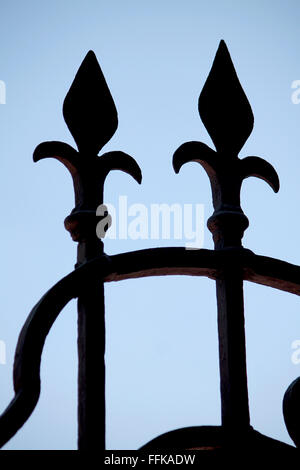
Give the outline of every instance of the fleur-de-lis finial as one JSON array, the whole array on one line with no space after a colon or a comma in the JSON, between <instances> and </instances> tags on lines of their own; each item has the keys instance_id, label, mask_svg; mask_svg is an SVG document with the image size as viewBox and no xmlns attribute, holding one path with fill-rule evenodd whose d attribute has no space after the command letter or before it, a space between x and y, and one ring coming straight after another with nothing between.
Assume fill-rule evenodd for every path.
<instances>
[{"instance_id":1,"label":"fleur-de-lis finial","mask_svg":"<svg viewBox=\"0 0 300 470\"><path fill-rule=\"evenodd\" d=\"M124 152L118 151L107 152L99 158L98 153L114 134L118 125L117 111L112 97L96 57L93 51L89 51L83 61L65 98L63 106L63 115L66 123L78 147L78 151L66 143L57 141L43 142L34 151L33 158L35 162L41 159L51 157L58 159L66 166L72 175L75 193L75 207L65 221L65 226L75 241L82 241L91 233L95 234L96 220L96 208L103 203L103 188L106 177L111 170L118 169L130 174L137 182L141 183L142 177L140 168L133 158Z\"/></svg>"},{"instance_id":2,"label":"fleur-de-lis finial","mask_svg":"<svg viewBox=\"0 0 300 470\"><path fill-rule=\"evenodd\" d=\"M199 98L199 114L217 150L214 150L203 143L194 141L185 143L178 148L173 157L173 166L176 173L178 173L182 165L187 162L194 161L199 162L204 168L209 176L212 189L214 212L213 216L208 220L208 226L213 234L216 248L221 248L231 246L241 246L241 241L243 234L249 223L240 206L240 193L243 180L251 175L265 180L276 193L279 189L279 181L278 176L273 166L263 159L255 156L250 156L240 160L238 154L251 133L253 128L254 120L251 108L247 98L240 84L225 42L222 40L217 51L212 67Z\"/></svg>"}]
</instances>

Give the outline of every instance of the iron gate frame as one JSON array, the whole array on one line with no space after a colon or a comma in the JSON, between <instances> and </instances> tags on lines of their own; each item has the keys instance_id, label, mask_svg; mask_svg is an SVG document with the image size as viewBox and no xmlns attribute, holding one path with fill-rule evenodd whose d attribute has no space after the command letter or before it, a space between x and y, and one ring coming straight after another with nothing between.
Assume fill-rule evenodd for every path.
<instances>
[{"instance_id":1,"label":"iron gate frame","mask_svg":"<svg viewBox=\"0 0 300 470\"><path fill-rule=\"evenodd\" d=\"M254 119L250 105L241 86L225 42L221 41L210 72L199 97L199 114L215 146L215 150L200 142L186 142L173 155L173 168L177 174L184 163L198 161L207 172L211 185L214 211L207 224L214 238L215 249L188 250L178 247L146 249L109 256L104 252L103 241L96 236L96 224L102 218L96 215L97 208L103 205L103 191L105 179L111 170L118 169L126 172L141 184L142 178L140 167L132 157L121 151L108 152L99 157L98 153L114 134L118 126L117 113L113 99L94 53L89 50L78 71L63 104L64 119L78 147L78 151L66 143L55 141L41 143L34 151L33 158L35 162L50 157L60 160L70 172L74 183L75 207L65 221L65 226L78 246L77 263L74 270L51 288L32 309L20 333L15 354L13 377L15 396L0 417L0 446L4 445L22 426L33 412L40 395L40 364L45 339L60 312L71 299L78 298L78 450L105 449L105 318L104 283L152 276L171 275L205 276L215 281L217 297L222 421L221 426L204 426L184 428L167 433L154 439L144 446L143 450L166 448L183 449L216 449L239 445L248 447L279 448L294 451L293 447L263 435L253 429L250 423L247 382L243 292L243 281L249 281L300 296L300 267L277 259L258 255L242 246L242 239L249 222L240 205L240 191L243 180L252 175L266 181L276 193L279 189L279 178L271 164L256 155L239 159L238 154L252 131ZM300 445L300 377L290 385L284 396L283 405L284 418L288 431L296 446ZM99 365L99 336L103 357ZM94 374L95 356L100 373ZM217 86L221 76L223 88Z\"/></svg>"}]
</instances>

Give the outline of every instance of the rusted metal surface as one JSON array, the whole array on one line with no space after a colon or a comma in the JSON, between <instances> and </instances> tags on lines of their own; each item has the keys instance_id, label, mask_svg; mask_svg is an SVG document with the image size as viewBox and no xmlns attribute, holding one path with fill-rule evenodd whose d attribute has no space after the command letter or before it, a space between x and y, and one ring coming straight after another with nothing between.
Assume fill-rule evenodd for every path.
<instances>
[{"instance_id":1,"label":"rusted metal surface","mask_svg":"<svg viewBox=\"0 0 300 470\"><path fill-rule=\"evenodd\" d=\"M261 158L254 156L239 159L238 154L252 131L253 117L250 105L240 84L225 43L221 41L212 67L199 99L200 116L215 146L215 150L200 142L187 142L174 153L173 165L177 174L184 163L197 160L205 169L211 182L214 212L207 222L215 243L215 250L187 250L183 248L155 248L109 256L104 253L102 241L96 237L97 207L103 203L103 188L106 176L113 169L120 169L130 174L137 182L141 182L141 170L132 157L120 151L106 153L99 157L98 153L114 134L118 125L117 111L94 52L89 52L80 67L63 105L64 118L77 145L78 151L66 143L53 141L40 144L34 152L34 161L49 157L56 158L68 168L73 179L75 195L75 207L65 221L65 226L78 246L76 269L47 292L31 312L20 334L14 361L14 384L15 396L0 418L0 446L4 445L17 431L29 417L36 405L40 391L40 362L45 339L59 313L72 298L78 298L78 449L83 450L105 449L105 320L104 283L152 276L175 275L205 276L216 282L219 342L222 426L202 426L172 431L156 438L144 446L143 450L171 448L178 449L216 450L225 448L234 449L237 445L249 451L253 449L283 449L295 451L292 447L258 433L250 426L247 385L244 321L243 282L249 281L300 295L300 267L283 261L258 255L242 246L242 239L249 222L240 205L240 191L243 180L250 176L262 177L276 193L279 189L279 179L272 165ZM300 446L299 383L297 378L286 391L283 404L284 416L288 431L296 446ZM222 76L222 88L217 85Z\"/></svg>"}]
</instances>

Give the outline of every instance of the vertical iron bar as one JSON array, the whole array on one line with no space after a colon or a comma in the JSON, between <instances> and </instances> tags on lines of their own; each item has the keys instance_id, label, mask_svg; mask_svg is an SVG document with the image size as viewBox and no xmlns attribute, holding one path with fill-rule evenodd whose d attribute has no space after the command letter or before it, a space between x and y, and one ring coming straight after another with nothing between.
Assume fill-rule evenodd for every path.
<instances>
[{"instance_id":1,"label":"vertical iron bar","mask_svg":"<svg viewBox=\"0 0 300 470\"><path fill-rule=\"evenodd\" d=\"M229 253L233 250L243 250L241 240L249 222L242 210L240 199L241 186L244 179L253 176L259 177L267 182L276 193L279 189L279 179L277 173L271 164L259 157L247 157L241 160L237 156L253 130L254 118L251 107L237 76L235 69L225 42L221 40L212 67L199 97L198 106L200 117L214 144L214 150L202 142L192 141L181 145L173 155L173 167L177 174L184 163L196 160L203 166L209 176L212 190L214 212L208 221L208 228L212 232L216 250L223 250ZM240 266L225 266L216 283L218 310L219 352L220 364L222 412L222 424L234 428L250 426L247 383L245 341L243 290L243 273ZM222 91L219 85L222 76Z\"/></svg>"},{"instance_id":2,"label":"vertical iron bar","mask_svg":"<svg viewBox=\"0 0 300 470\"><path fill-rule=\"evenodd\" d=\"M104 282L94 281L85 290L84 294L80 295L78 299L78 450L95 450L105 449L105 365L104 361L105 345L105 316L104 293ZM103 243L96 238L78 243L78 253L77 262L81 264L99 255L103 252Z\"/></svg>"},{"instance_id":3,"label":"vertical iron bar","mask_svg":"<svg viewBox=\"0 0 300 470\"><path fill-rule=\"evenodd\" d=\"M224 269L216 283L218 318L219 353L222 425L236 432L250 427L250 422L248 396L247 377L244 314L243 277L242 267L238 264L233 263ZM243 250L241 241L245 230L249 223L247 218L242 212L216 211L208 221L208 228L212 232L216 250L225 250L232 249Z\"/></svg>"},{"instance_id":4,"label":"vertical iron bar","mask_svg":"<svg viewBox=\"0 0 300 470\"><path fill-rule=\"evenodd\" d=\"M218 310L219 355L221 383L222 419L222 425L236 430L248 427L250 422L249 415L246 362L245 338L244 317L243 284L242 272L237 268L236 270L232 269L223 271L224 278L216 281L217 302Z\"/></svg>"},{"instance_id":5,"label":"vertical iron bar","mask_svg":"<svg viewBox=\"0 0 300 470\"><path fill-rule=\"evenodd\" d=\"M64 100L63 115L66 123L78 147L78 151L66 143L54 141L41 143L34 151L34 161L50 157L56 158L63 163L72 175L75 195L75 206L71 213L64 221L65 227L70 233L73 240L78 242L77 266L103 254L103 242L96 237L97 208L103 204L103 192L105 179L111 170L120 170L129 174L140 184L142 179L141 171L136 161L129 155L121 151L110 151L99 157L99 152L114 134L118 126L118 116L114 102L94 52L89 51L83 61ZM84 285L78 300L78 359L79 363L78 384L78 446L80 450L105 449L105 367L104 363L105 341L105 316L103 283L90 281Z\"/></svg>"}]
</instances>

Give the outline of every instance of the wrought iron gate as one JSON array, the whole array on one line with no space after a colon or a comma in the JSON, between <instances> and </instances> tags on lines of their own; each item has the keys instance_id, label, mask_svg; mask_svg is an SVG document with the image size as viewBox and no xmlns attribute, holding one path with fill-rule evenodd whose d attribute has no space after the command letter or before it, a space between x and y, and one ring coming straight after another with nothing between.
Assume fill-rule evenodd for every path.
<instances>
[{"instance_id":1,"label":"wrought iron gate","mask_svg":"<svg viewBox=\"0 0 300 470\"><path fill-rule=\"evenodd\" d=\"M238 154L252 131L254 119L250 105L239 81L225 43L221 41L210 72L199 98L199 114L215 146L215 150L200 142L187 142L178 148L173 157L173 168L177 174L184 163L198 161L206 171L211 183L214 212L208 220L208 227L213 236L215 249L155 248L109 256L103 251L103 242L96 236L96 225L106 214L97 215L97 208L103 205L103 189L106 176L113 169L125 171L141 184L141 171L134 158L120 151L107 152L99 157L98 153L114 134L118 125L117 112L108 87L94 53L90 50L82 63L63 104L64 119L78 147L78 151L66 143L55 141L42 143L34 151L34 162L51 156L62 162L72 174L75 194L75 207L65 221L65 227L78 244L78 255L75 270L52 287L33 308L21 331L16 349L13 375L15 396L0 418L0 441L1 447L18 431L34 410L40 394L40 362L45 339L59 313L71 299L78 298L78 347L79 363L78 386L78 446L79 450L105 449L105 362L104 283L126 279L175 274L180 275L205 276L215 281L217 298L222 419L222 426L203 426L179 429L162 435L145 445L142 449L216 449L239 445L247 447L282 448L293 451L293 447L262 435L251 427L249 416L245 346L243 284L245 280L300 295L300 267L275 259L257 255L242 246L242 239L249 222L240 205L240 191L243 180L252 175L266 181L276 193L279 189L279 180L276 172L270 163L254 155L239 160ZM287 429L296 446L300 446L300 379L296 379L286 391L283 402L283 410ZM101 371L96 374L93 366L95 356L99 368L99 335L103 357L100 363ZM218 85L222 79L223 89Z\"/></svg>"}]
</instances>

